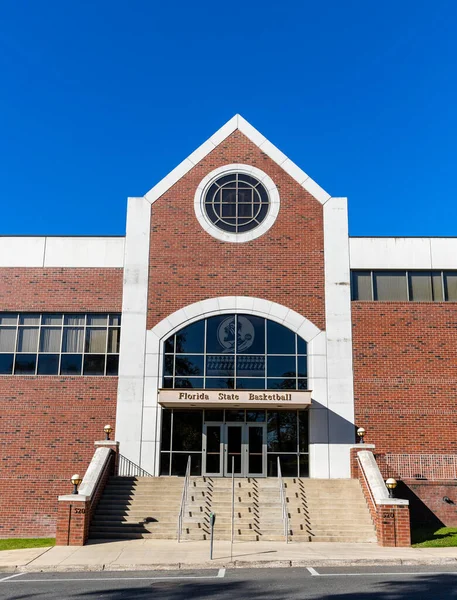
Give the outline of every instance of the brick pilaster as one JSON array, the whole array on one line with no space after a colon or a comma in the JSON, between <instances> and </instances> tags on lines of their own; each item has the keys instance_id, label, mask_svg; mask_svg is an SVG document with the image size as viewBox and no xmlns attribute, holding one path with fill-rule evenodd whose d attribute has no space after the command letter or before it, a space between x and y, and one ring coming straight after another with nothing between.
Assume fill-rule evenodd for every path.
<instances>
[{"instance_id":1,"label":"brick pilaster","mask_svg":"<svg viewBox=\"0 0 457 600\"><path fill-rule=\"evenodd\" d=\"M70 496L59 496L56 535L56 545L61 546L73 545L78 546L84 545L87 539L89 528L90 504L88 498L84 496L75 495L74 497Z\"/></svg>"},{"instance_id":2,"label":"brick pilaster","mask_svg":"<svg viewBox=\"0 0 457 600\"><path fill-rule=\"evenodd\" d=\"M411 544L409 507L405 506L391 505L386 504L377 506L377 511L376 526L379 545L385 547L409 547Z\"/></svg>"}]
</instances>

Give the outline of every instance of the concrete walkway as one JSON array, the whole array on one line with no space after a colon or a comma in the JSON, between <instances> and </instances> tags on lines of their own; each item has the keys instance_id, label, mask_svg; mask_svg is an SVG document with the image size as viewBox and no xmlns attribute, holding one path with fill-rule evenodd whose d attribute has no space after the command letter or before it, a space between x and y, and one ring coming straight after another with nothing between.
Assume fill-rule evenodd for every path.
<instances>
[{"instance_id":1,"label":"concrete walkway","mask_svg":"<svg viewBox=\"0 0 457 600\"><path fill-rule=\"evenodd\" d=\"M103 571L174 569L264 567L285 567L373 565L457 564L457 548L382 548L374 544L320 543L240 542L234 543L231 557L230 543L225 541L214 541L214 560L209 560L209 542L198 541L177 543L171 540L131 540L127 541L92 542L84 547L59 547L4 551L0 552L0 572L81 571Z\"/></svg>"}]
</instances>

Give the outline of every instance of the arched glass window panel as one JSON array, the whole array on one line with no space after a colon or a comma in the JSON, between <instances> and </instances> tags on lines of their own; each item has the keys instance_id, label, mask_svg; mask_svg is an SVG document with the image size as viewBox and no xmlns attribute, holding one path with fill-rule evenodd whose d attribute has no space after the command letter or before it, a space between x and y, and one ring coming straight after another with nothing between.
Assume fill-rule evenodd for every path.
<instances>
[{"instance_id":1,"label":"arched glass window panel","mask_svg":"<svg viewBox=\"0 0 457 600\"><path fill-rule=\"evenodd\" d=\"M169 389L188 388L198 389L289 390L307 390L307 345L305 341L285 326L261 317L244 314L226 314L203 319L183 328L165 340L163 348L163 377L162 386Z\"/></svg>"},{"instance_id":2,"label":"arched glass window panel","mask_svg":"<svg viewBox=\"0 0 457 600\"><path fill-rule=\"evenodd\" d=\"M180 331L175 337L176 343L176 353L188 354L193 353L204 353L204 345L205 321L198 321Z\"/></svg>"}]
</instances>

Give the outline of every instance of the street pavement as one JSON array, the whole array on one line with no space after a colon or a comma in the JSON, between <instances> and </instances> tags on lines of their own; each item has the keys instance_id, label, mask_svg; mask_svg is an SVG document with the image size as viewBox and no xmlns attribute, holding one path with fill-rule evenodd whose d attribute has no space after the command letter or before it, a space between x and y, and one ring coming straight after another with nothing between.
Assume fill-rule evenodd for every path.
<instances>
[{"instance_id":1,"label":"street pavement","mask_svg":"<svg viewBox=\"0 0 457 600\"><path fill-rule=\"evenodd\" d=\"M284 569L235 568L229 569L220 568L197 570L118 572L33 573L25 572L0 576L0 600L96 600L143 600L155 598L162 600L183 600L194 599L217 600L382 600L445 600L457 598L457 565L415 566L383 566L372 567L304 567Z\"/></svg>"}]
</instances>

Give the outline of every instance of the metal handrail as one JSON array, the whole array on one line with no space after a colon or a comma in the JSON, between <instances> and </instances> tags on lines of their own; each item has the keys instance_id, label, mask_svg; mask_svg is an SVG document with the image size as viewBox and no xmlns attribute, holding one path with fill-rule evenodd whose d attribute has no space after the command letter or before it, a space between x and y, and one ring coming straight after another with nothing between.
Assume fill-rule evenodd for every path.
<instances>
[{"instance_id":1,"label":"metal handrail","mask_svg":"<svg viewBox=\"0 0 457 600\"><path fill-rule=\"evenodd\" d=\"M286 500L286 496L284 482L282 476L280 461L280 457L278 455L277 460L277 475L279 480L280 490L280 496L282 511L283 524L284 528L284 532L286 543L288 543L289 539L289 519Z\"/></svg>"},{"instance_id":2,"label":"metal handrail","mask_svg":"<svg viewBox=\"0 0 457 600\"><path fill-rule=\"evenodd\" d=\"M117 476L126 477L153 477L153 475L148 472L132 461L123 455L119 454L119 460L117 468Z\"/></svg>"},{"instance_id":3,"label":"metal handrail","mask_svg":"<svg viewBox=\"0 0 457 600\"><path fill-rule=\"evenodd\" d=\"M181 541L182 527L185 506L187 499L187 495L189 483L191 466L191 456L189 455L187 463L182 494L180 508L178 517L177 538L178 543Z\"/></svg>"},{"instance_id":4,"label":"metal handrail","mask_svg":"<svg viewBox=\"0 0 457 600\"><path fill-rule=\"evenodd\" d=\"M230 553L231 557L231 562L233 558L233 553L234 531L234 489L235 491L234 482L234 458L232 455L232 492L231 513L231 549Z\"/></svg>"},{"instance_id":5,"label":"metal handrail","mask_svg":"<svg viewBox=\"0 0 457 600\"><path fill-rule=\"evenodd\" d=\"M383 476L388 477L392 476L398 479L426 479L431 481L438 480L452 480L457 479L457 454L394 454L386 453L384 457L385 464Z\"/></svg>"}]
</instances>

